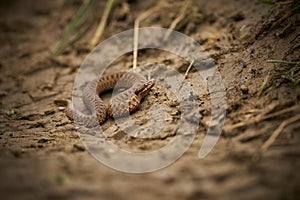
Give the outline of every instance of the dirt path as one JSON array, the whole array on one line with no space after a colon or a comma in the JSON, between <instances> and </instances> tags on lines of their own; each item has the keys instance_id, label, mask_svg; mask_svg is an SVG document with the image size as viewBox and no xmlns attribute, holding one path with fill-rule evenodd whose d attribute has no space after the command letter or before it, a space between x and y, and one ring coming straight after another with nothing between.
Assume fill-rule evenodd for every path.
<instances>
[{"instance_id":1,"label":"dirt path","mask_svg":"<svg viewBox=\"0 0 300 200\"><path fill-rule=\"evenodd\" d=\"M215 61L223 79L227 96L227 114L225 128L221 137L211 153L205 159L197 159L198 152L205 135L210 115L209 98L205 92L199 101L200 125L194 143L180 159L170 166L155 172L142 174L127 174L106 167L92 157L82 144L74 125L54 102L59 99L70 98L76 73L83 60L89 53L86 47L95 29L105 3L97 3L92 7L90 16L95 22L88 34L57 57L51 56L51 51L60 38L65 27L81 4L81 1L64 1L56 0L39 2L31 1L12 1L8 3L0 3L0 42L0 70L1 74L0 95L1 108L0 121L0 191L4 199L243 199L296 199L300 198L299 154L299 120L286 126L268 149L261 154L261 147L282 122L299 114L300 89L299 84L300 75L299 64L278 64L266 63L267 60L299 61L300 30L299 25L299 4L294 1L280 1L273 5L256 1L194 1L186 21L177 30L199 41ZM107 38L117 33L133 28L133 20L144 11L154 6L157 2L125 1L116 1L103 38ZM117 130L109 129L115 125L112 119L103 125L114 143L134 151L150 151L166 145L174 135L175 125L154 140L141 140L132 138ZM184 75L188 65L183 60L165 52L150 50L139 53L140 64L154 62L169 65ZM181 2L168 1L155 14L140 25L168 27L182 6ZM160 103L168 103L161 88L155 87L137 112L132 117L140 120L153 101ZM109 70L126 70L131 68L132 55L127 55L114 63ZM261 118L279 111L286 111L274 117ZM188 76L192 81L196 74L192 69ZM246 124L234 129L232 125L241 122ZM256 123L248 123L256 117Z\"/></svg>"}]
</instances>

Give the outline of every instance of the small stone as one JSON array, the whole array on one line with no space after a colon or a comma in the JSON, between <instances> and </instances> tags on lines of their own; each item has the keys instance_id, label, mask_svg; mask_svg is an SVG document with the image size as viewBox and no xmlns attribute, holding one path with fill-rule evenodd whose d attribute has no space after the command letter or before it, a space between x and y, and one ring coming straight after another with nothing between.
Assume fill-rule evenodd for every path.
<instances>
[{"instance_id":1,"label":"small stone","mask_svg":"<svg viewBox=\"0 0 300 200\"><path fill-rule=\"evenodd\" d=\"M54 102L56 105L61 106L67 106L68 105L68 101L64 99L55 99Z\"/></svg>"},{"instance_id":2,"label":"small stone","mask_svg":"<svg viewBox=\"0 0 300 200\"><path fill-rule=\"evenodd\" d=\"M242 84L241 87L240 87L243 94L248 94L249 90L247 86Z\"/></svg>"},{"instance_id":3,"label":"small stone","mask_svg":"<svg viewBox=\"0 0 300 200\"><path fill-rule=\"evenodd\" d=\"M42 138L38 140L38 143L46 143L46 142L54 140L55 139L47 138Z\"/></svg>"},{"instance_id":4,"label":"small stone","mask_svg":"<svg viewBox=\"0 0 300 200\"><path fill-rule=\"evenodd\" d=\"M235 22L236 21L241 21L245 19L245 17L244 13L240 12L236 13L232 16L232 18Z\"/></svg>"},{"instance_id":5,"label":"small stone","mask_svg":"<svg viewBox=\"0 0 300 200\"><path fill-rule=\"evenodd\" d=\"M43 88L40 89L45 90L52 90L53 89L53 85L52 84L48 84L41 87Z\"/></svg>"},{"instance_id":6,"label":"small stone","mask_svg":"<svg viewBox=\"0 0 300 200\"><path fill-rule=\"evenodd\" d=\"M179 105L178 101L177 100L173 100L169 102L169 106L171 107L175 107Z\"/></svg>"},{"instance_id":7,"label":"small stone","mask_svg":"<svg viewBox=\"0 0 300 200\"><path fill-rule=\"evenodd\" d=\"M50 115L55 113L55 111L51 109L51 110L44 111L45 116L46 115Z\"/></svg>"},{"instance_id":8,"label":"small stone","mask_svg":"<svg viewBox=\"0 0 300 200\"><path fill-rule=\"evenodd\" d=\"M9 110L5 110L5 113L9 116L13 115L17 113L15 109L7 109Z\"/></svg>"},{"instance_id":9,"label":"small stone","mask_svg":"<svg viewBox=\"0 0 300 200\"><path fill-rule=\"evenodd\" d=\"M73 144L73 150L80 151L81 151L81 152L86 150L85 147L80 144Z\"/></svg>"},{"instance_id":10,"label":"small stone","mask_svg":"<svg viewBox=\"0 0 300 200\"><path fill-rule=\"evenodd\" d=\"M174 111L170 113L172 114L169 115L174 116L175 116L179 115L179 111L177 110Z\"/></svg>"},{"instance_id":11,"label":"small stone","mask_svg":"<svg viewBox=\"0 0 300 200\"><path fill-rule=\"evenodd\" d=\"M65 109L65 107L59 107L59 109L58 107L59 111L64 111Z\"/></svg>"},{"instance_id":12,"label":"small stone","mask_svg":"<svg viewBox=\"0 0 300 200\"><path fill-rule=\"evenodd\" d=\"M55 129L52 129L49 131L50 133L51 134L55 133Z\"/></svg>"}]
</instances>

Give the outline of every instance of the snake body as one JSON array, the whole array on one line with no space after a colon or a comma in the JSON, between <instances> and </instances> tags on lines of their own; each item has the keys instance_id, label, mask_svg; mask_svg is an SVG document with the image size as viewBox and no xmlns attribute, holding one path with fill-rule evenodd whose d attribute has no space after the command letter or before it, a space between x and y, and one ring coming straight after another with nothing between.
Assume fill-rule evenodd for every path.
<instances>
[{"instance_id":1,"label":"snake body","mask_svg":"<svg viewBox=\"0 0 300 200\"><path fill-rule=\"evenodd\" d=\"M139 105L141 100L147 95L155 83L152 81L148 81L141 75L136 73L130 72L119 72L117 73L107 74L93 80L87 84L83 91L83 100L86 106L91 113L90 115L86 115L78 111L71 108L70 103L66 109L66 115L71 119L88 126L95 126L103 123L107 120L107 115L111 117L119 117L127 114L129 110L130 113L137 109ZM99 95L113 89L119 89L122 88L126 89L125 91L120 93L112 98L109 105L106 105L100 97Z\"/></svg>"}]
</instances>

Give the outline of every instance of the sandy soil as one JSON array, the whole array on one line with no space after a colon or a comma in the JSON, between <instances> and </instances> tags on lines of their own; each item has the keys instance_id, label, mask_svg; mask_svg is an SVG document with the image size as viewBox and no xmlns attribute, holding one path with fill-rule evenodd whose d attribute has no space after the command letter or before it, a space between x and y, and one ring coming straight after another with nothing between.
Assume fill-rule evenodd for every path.
<instances>
[{"instance_id":1,"label":"sandy soil","mask_svg":"<svg viewBox=\"0 0 300 200\"><path fill-rule=\"evenodd\" d=\"M105 2L95 2L88 15L93 23L87 34L73 45L67 48L58 57L50 54L61 37L66 26L80 6L82 2L77 0L71 1L58 0L41 2L16 0L0 4L0 39L1 43L0 52L0 98L1 104L0 123L0 188L2 199L191 199L299 199L300 195L299 154L299 120L289 124L281 131L279 136L266 151L261 152L262 145L283 122L299 114L300 87L297 81L300 77L299 65L265 63L271 59L293 61L299 61L300 27L299 3L295 1L278 1L273 5L256 1L194 1L188 13L199 13L186 19L177 30L188 35L201 43L214 60L221 74L226 89L227 101L227 114L225 128L217 144L209 155L203 159L198 159L197 155L206 132L210 114L210 108L208 94L203 94L198 101L201 118L196 138L187 152L178 160L170 166L155 172L142 174L129 174L110 169L94 159L81 142L73 122L68 119L60 106L56 104L57 100L70 99L75 76L78 69L88 53L87 45L93 35L105 6ZM133 22L141 13L158 4L154 1L120 1L115 3L102 39L106 39L117 33L133 28ZM166 145L174 135L176 124L152 140L143 140L130 137L118 130L110 128L116 125L110 118L103 126L112 141L125 148L136 151L150 151ZM168 27L182 6L182 2L166 1L157 12L142 23L142 27L151 26ZM174 56L164 52L150 50L139 53L139 64L155 62L165 64L184 74L189 64ZM170 105L161 88L155 86L136 113L132 115L134 119L142 120L146 111L153 102ZM132 68L132 55L126 55L111 65L110 71L125 70ZM276 116L265 119L260 118L280 111L286 111ZM187 77L194 81L196 73L193 69ZM240 122L245 124L237 129L231 126ZM248 123L255 118L259 119L254 123ZM265 81L265 88L259 92Z\"/></svg>"}]
</instances>

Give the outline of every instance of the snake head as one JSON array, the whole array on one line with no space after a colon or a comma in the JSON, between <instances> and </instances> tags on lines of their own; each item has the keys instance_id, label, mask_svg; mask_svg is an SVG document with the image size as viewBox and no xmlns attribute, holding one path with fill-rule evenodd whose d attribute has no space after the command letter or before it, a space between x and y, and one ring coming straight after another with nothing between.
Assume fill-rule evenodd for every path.
<instances>
[{"instance_id":1,"label":"snake head","mask_svg":"<svg viewBox=\"0 0 300 200\"><path fill-rule=\"evenodd\" d=\"M143 84L136 88L138 89L135 90L135 94L142 99L143 98L149 93L150 89L154 86L155 82L154 80L151 80L147 81L147 82Z\"/></svg>"},{"instance_id":2,"label":"snake head","mask_svg":"<svg viewBox=\"0 0 300 200\"><path fill-rule=\"evenodd\" d=\"M154 80L151 80L146 82L141 84L141 83L134 84L130 89L119 94L114 97L111 101L107 111L109 116L112 117L119 117L126 116L127 114L132 112L137 109L140 103L141 99L145 97L149 92L152 87L153 87L155 83Z\"/></svg>"}]
</instances>

